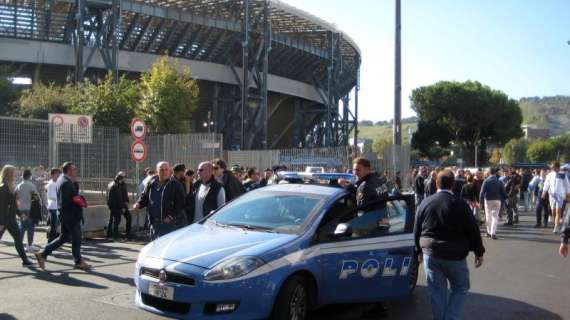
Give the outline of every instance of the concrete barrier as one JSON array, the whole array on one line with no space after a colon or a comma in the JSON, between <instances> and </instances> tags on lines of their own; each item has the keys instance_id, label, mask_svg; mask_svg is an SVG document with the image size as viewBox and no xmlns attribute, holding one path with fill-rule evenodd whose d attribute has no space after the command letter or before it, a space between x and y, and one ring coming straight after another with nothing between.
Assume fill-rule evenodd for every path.
<instances>
[{"instance_id":1,"label":"concrete barrier","mask_svg":"<svg viewBox=\"0 0 570 320\"><path fill-rule=\"evenodd\" d=\"M106 230L109 221L110 211L106 205L98 205L86 208L83 213L84 217L83 234L85 238L106 237ZM132 217L132 230L137 231L137 214L131 211ZM126 219L121 216L121 223L119 227L120 232L125 232ZM144 224L144 212L141 210L138 222L141 228Z\"/></svg>"}]
</instances>

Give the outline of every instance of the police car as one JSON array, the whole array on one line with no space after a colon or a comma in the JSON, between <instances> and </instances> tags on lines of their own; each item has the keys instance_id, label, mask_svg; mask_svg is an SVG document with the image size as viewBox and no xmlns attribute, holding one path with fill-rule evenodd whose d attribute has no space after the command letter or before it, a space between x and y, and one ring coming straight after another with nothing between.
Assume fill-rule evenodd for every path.
<instances>
[{"instance_id":1,"label":"police car","mask_svg":"<svg viewBox=\"0 0 570 320\"><path fill-rule=\"evenodd\" d=\"M142 248L135 266L136 302L138 308L168 317L188 319L307 319L314 308L329 304L374 302L406 296L415 289L418 273L418 265L414 254L413 231L414 210L413 197L408 195L388 198L385 209L391 223L386 227L357 209L354 197L342 188L301 183L290 183L269 186L252 191L227 204L199 222L160 238Z\"/></svg>"}]
</instances>

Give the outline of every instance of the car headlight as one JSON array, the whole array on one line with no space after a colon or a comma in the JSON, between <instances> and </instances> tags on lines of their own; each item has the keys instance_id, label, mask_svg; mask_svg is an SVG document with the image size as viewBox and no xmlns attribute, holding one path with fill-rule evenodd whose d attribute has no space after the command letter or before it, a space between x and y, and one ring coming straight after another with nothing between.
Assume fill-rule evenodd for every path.
<instances>
[{"instance_id":1,"label":"car headlight","mask_svg":"<svg viewBox=\"0 0 570 320\"><path fill-rule=\"evenodd\" d=\"M250 256L244 257L237 257L226 260L220 263L213 268L209 271L205 273L205 280L208 281L227 280L241 277L253 271L261 266L265 264L265 262L259 258Z\"/></svg>"}]
</instances>

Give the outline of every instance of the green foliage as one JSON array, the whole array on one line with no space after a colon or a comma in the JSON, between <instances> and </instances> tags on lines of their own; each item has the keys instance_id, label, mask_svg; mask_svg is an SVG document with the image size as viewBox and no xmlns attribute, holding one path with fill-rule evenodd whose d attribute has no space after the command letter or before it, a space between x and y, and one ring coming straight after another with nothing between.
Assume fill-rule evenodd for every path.
<instances>
[{"instance_id":1,"label":"green foliage","mask_svg":"<svg viewBox=\"0 0 570 320\"><path fill-rule=\"evenodd\" d=\"M556 158L556 147L552 140L537 140L529 144L526 154L527 158L532 162L550 162Z\"/></svg>"},{"instance_id":2,"label":"green foliage","mask_svg":"<svg viewBox=\"0 0 570 320\"><path fill-rule=\"evenodd\" d=\"M513 163L524 162L528 161L527 159L527 155L528 141L524 139L512 139L503 147L502 154L503 159L507 164L512 165Z\"/></svg>"},{"instance_id":3,"label":"green foliage","mask_svg":"<svg viewBox=\"0 0 570 320\"><path fill-rule=\"evenodd\" d=\"M164 55L154 63L150 71L143 74L141 80L141 91L142 97L139 108L137 112L150 126L156 133L183 133L188 131L189 125L188 123L190 115L197 107L197 100L199 91L197 81L191 78L190 70L186 68L181 72L177 71L177 66L173 63Z\"/></svg>"},{"instance_id":4,"label":"green foliage","mask_svg":"<svg viewBox=\"0 0 570 320\"><path fill-rule=\"evenodd\" d=\"M14 104L17 98L17 91L15 87L9 79L9 72L2 68L0 71L0 115L3 116L10 115L13 111Z\"/></svg>"},{"instance_id":5,"label":"green foliage","mask_svg":"<svg viewBox=\"0 0 570 320\"><path fill-rule=\"evenodd\" d=\"M570 162L570 134L566 134L553 138L550 139L555 148L556 152L556 158L555 159L562 162Z\"/></svg>"},{"instance_id":6,"label":"green foliage","mask_svg":"<svg viewBox=\"0 0 570 320\"><path fill-rule=\"evenodd\" d=\"M94 124L100 126L118 127L121 132L129 132L131 119L135 117L136 108L139 100L139 87L135 81L129 80L122 76L116 85L113 82L112 74L109 73L103 81L97 84L86 82L82 84L83 88L83 97L76 107L70 108L72 113L92 115Z\"/></svg>"},{"instance_id":7,"label":"green foliage","mask_svg":"<svg viewBox=\"0 0 570 320\"><path fill-rule=\"evenodd\" d=\"M389 148L392 146L392 139L389 139L385 137L379 137L375 138L372 144L372 151L378 155L378 158L383 159L384 157L384 152Z\"/></svg>"},{"instance_id":8,"label":"green foliage","mask_svg":"<svg viewBox=\"0 0 570 320\"><path fill-rule=\"evenodd\" d=\"M365 126L359 126L358 131L358 137L364 139L369 139L373 140L378 138L379 139L387 139L392 140L393 133L392 124L381 124L383 125ZM408 132L410 128L413 133L417 128L417 123L402 123L402 142L404 145L409 144L409 137Z\"/></svg>"},{"instance_id":9,"label":"green foliage","mask_svg":"<svg viewBox=\"0 0 570 320\"><path fill-rule=\"evenodd\" d=\"M522 122L522 114L517 102L498 90L494 90L475 81L459 82L442 81L435 84L414 89L411 96L412 107L418 114L420 121L418 128L413 140L413 146L423 151L428 150L436 145L444 147L452 143L457 145L466 147L467 151L474 150L473 146L490 143L503 144L511 139L522 136L522 131L520 127Z\"/></svg>"},{"instance_id":10,"label":"green foliage","mask_svg":"<svg viewBox=\"0 0 570 320\"><path fill-rule=\"evenodd\" d=\"M77 106L84 97L82 87L78 87L70 84L63 86L57 86L52 83L46 85L39 83L32 87L24 90L17 102L17 115L23 117L41 119L48 119L48 113L70 113L73 106Z\"/></svg>"},{"instance_id":11,"label":"green foliage","mask_svg":"<svg viewBox=\"0 0 570 320\"><path fill-rule=\"evenodd\" d=\"M494 166L495 166L499 165L502 157L501 149L496 148L492 150L491 157L490 156L489 163Z\"/></svg>"}]
</instances>

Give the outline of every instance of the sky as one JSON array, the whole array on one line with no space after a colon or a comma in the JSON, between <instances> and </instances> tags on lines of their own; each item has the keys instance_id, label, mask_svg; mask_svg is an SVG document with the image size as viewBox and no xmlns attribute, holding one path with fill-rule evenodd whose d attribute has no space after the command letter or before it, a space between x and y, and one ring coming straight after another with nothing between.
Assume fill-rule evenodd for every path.
<instances>
[{"instance_id":1,"label":"sky","mask_svg":"<svg viewBox=\"0 0 570 320\"><path fill-rule=\"evenodd\" d=\"M416 115L410 107L409 97L413 89L443 80L454 80L458 81L475 80L506 93L513 98L560 95L570 95L570 47L567 43L570 38L570 0L402 0L402 117ZM394 44L395 0L283 0L288 3L335 24L357 42L362 54L361 79L361 89L359 97L359 120L388 120L393 118L394 94Z\"/></svg>"}]
</instances>

